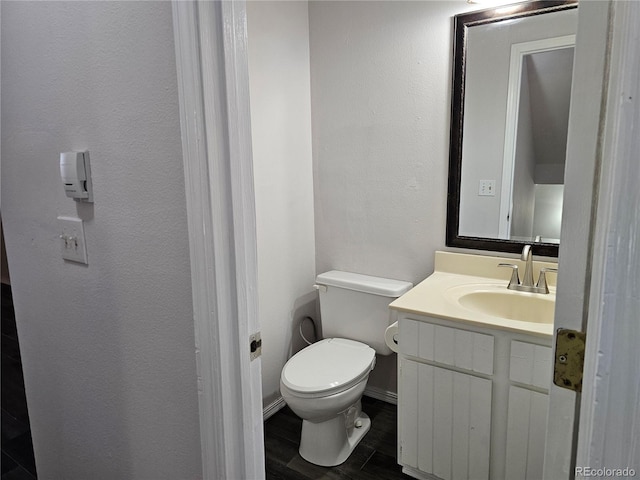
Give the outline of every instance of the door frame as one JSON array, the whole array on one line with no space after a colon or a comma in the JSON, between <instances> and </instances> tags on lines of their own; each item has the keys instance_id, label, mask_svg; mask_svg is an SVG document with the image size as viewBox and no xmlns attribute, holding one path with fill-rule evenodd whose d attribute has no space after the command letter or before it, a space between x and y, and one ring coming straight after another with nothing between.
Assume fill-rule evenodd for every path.
<instances>
[{"instance_id":1,"label":"door frame","mask_svg":"<svg viewBox=\"0 0 640 480\"><path fill-rule=\"evenodd\" d=\"M523 67L525 56L531 54L575 47L575 34L511 44L510 63L508 80L505 137L503 154L501 185L499 223L499 229L498 238L505 239L511 239L511 227L513 208L513 188L515 169L515 159L517 151L519 117Z\"/></svg>"},{"instance_id":2,"label":"door frame","mask_svg":"<svg viewBox=\"0 0 640 480\"><path fill-rule=\"evenodd\" d=\"M602 2L581 2L578 8L578 26L574 56L574 66L568 129L561 237L558 260L559 266L554 326L554 330L561 328L584 331L587 321L592 259L594 255L593 246L594 225L593 218L598 195L596 184L600 169L601 123L608 74L609 32L610 1ZM551 480L570 480L574 475L580 395L551 383L549 390L549 403L545 447L543 478Z\"/></svg>"},{"instance_id":3,"label":"door frame","mask_svg":"<svg viewBox=\"0 0 640 480\"><path fill-rule=\"evenodd\" d=\"M636 2L613 2L610 18L611 31L608 63L609 75L606 94L606 107L603 113L601 160L598 203L595 219L594 253L587 330L587 354L585 358L583 391L581 396L580 415L576 463L584 471L575 478L590 476L583 469L633 468L636 475L640 470L640 417L637 407L640 391L640 376L637 369L640 358L637 348L640 331L637 317L640 306L637 289L637 273L640 266L640 247L637 242L636 233L640 227L640 220L637 209L640 201L637 184L640 173L639 157L640 79L640 5Z\"/></svg>"},{"instance_id":4,"label":"door frame","mask_svg":"<svg viewBox=\"0 0 640 480\"><path fill-rule=\"evenodd\" d=\"M172 5L177 71L187 212L199 401L201 448L204 479L231 478L265 478L260 357L250 360L250 335L259 332L257 297L257 258L251 142L247 47L246 6L244 1L189 1L173 0Z\"/></svg>"},{"instance_id":5,"label":"door frame","mask_svg":"<svg viewBox=\"0 0 640 480\"><path fill-rule=\"evenodd\" d=\"M637 42L638 32L639 5L634 2L601 1L580 4L567 154L567 169L559 262L555 328L568 328L587 332L582 395L551 384L545 453L544 478L558 480L582 478L575 468L619 468L639 466L640 458L631 450L625 460L636 465L606 464L606 460L621 460L606 455L603 439L614 437L620 445L632 446L640 431L640 418L626 419L631 426L625 432L616 429L607 404L621 411L625 399L638 397L638 366L629 362L636 357L635 345L622 342L613 347L613 331L624 331L637 321L637 310L610 287L612 281L635 286L640 260L636 251L628 252L629 245L615 245L616 233L626 228L637 229L640 223L635 206L621 203L619 210L611 209L618 199L636 191L638 186L619 181L638 172L637 155L633 157L637 132L631 134L633 122L628 119L640 109L637 97L623 98L622 93L633 95L633 88L637 89L640 49ZM613 361L620 362L615 366L630 375L615 389L610 389L607 376ZM579 208L589 197L590 208ZM620 267L620 259L633 260Z\"/></svg>"}]
</instances>

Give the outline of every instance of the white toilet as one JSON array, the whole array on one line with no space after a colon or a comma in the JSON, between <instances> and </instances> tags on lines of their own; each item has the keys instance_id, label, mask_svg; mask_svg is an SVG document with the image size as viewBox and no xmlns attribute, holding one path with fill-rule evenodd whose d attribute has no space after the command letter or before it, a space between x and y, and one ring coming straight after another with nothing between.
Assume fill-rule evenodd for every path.
<instances>
[{"instance_id":1,"label":"white toilet","mask_svg":"<svg viewBox=\"0 0 640 480\"><path fill-rule=\"evenodd\" d=\"M413 285L407 282L338 271L331 271L317 276L316 287L319 291L323 335L325 339L306 347L291 358L285 365L281 374L280 388L283 398L289 406L303 421L299 452L304 459L317 465L332 466L343 463L370 428L370 419L361 409L361 400L369 375L375 364L375 354L388 355L392 353L384 341L384 332L390 324L391 317L388 307L389 303L409 290Z\"/></svg>"}]
</instances>

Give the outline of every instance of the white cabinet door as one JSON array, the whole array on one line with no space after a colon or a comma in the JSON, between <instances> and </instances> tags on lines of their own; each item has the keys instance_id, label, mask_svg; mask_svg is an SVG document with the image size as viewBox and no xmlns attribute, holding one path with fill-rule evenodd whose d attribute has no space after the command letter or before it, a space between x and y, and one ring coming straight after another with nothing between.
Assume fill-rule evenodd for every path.
<instances>
[{"instance_id":1,"label":"white cabinet door","mask_svg":"<svg viewBox=\"0 0 640 480\"><path fill-rule=\"evenodd\" d=\"M405 359L400 357L400 412L399 430L400 448L399 453L400 463L446 480L471 479L489 479L492 384L489 380Z\"/></svg>"},{"instance_id":2,"label":"white cabinet door","mask_svg":"<svg viewBox=\"0 0 640 480\"><path fill-rule=\"evenodd\" d=\"M493 374L494 364L494 337L491 335L419 321L408 318L404 318L399 321L399 343L402 354L437 363L444 365L448 365L462 369L489 375Z\"/></svg>"},{"instance_id":3,"label":"white cabinet door","mask_svg":"<svg viewBox=\"0 0 640 480\"><path fill-rule=\"evenodd\" d=\"M508 420L507 429L506 479L537 480L543 478L543 469L546 423L549 400L547 395L511 385L509 392Z\"/></svg>"},{"instance_id":4,"label":"white cabinet door","mask_svg":"<svg viewBox=\"0 0 640 480\"><path fill-rule=\"evenodd\" d=\"M514 340L511 342L510 361L510 380L516 382L537 387L547 390L551 382L553 368L552 361L552 349L548 346L538 345Z\"/></svg>"}]
</instances>

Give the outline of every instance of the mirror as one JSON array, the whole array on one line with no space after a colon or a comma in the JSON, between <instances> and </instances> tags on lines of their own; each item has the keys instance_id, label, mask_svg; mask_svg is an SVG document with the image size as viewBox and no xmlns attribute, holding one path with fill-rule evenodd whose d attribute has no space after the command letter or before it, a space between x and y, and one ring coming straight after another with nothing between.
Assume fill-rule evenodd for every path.
<instances>
[{"instance_id":1,"label":"mirror","mask_svg":"<svg viewBox=\"0 0 640 480\"><path fill-rule=\"evenodd\" d=\"M537 1L458 15L455 19L454 43L455 49L453 79L447 222L447 246L519 253L525 243L533 244L537 255L557 256L561 222L565 156L577 14L576 1Z\"/></svg>"}]
</instances>

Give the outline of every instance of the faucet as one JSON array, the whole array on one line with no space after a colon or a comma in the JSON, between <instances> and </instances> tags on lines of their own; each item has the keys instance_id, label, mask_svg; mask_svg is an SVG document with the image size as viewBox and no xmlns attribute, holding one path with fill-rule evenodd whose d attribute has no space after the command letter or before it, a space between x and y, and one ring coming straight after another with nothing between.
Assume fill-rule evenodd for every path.
<instances>
[{"instance_id":1,"label":"faucet","mask_svg":"<svg viewBox=\"0 0 640 480\"><path fill-rule=\"evenodd\" d=\"M522 281L521 283L518 272L518 266L514 264L501 263L497 266L512 268L512 274L507 289L535 293L548 294L549 290L546 278L546 272L557 272L557 268L545 267L541 268L537 283L534 284L533 277L533 262L531 245L524 245L521 256L521 260L525 263L525 269Z\"/></svg>"},{"instance_id":2,"label":"faucet","mask_svg":"<svg viewBox=\"0 0 640 480\"><path fill-rule=\"evenodd\" d=\"M532 252L531 245L524 245L521 256L521 260L525 263L525 270L521 285L524 287L534 287L533 278L533 265Z\"/></svg>"}]
</instances>

